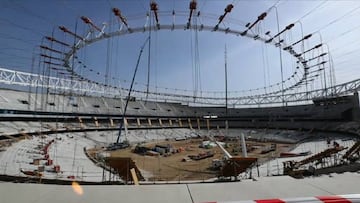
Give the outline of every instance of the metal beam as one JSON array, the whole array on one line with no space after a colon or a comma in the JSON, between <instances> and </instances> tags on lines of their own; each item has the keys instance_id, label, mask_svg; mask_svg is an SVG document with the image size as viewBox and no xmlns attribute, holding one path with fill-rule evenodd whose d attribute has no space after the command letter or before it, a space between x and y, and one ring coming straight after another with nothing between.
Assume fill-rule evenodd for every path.
<instances>
[{"instance_id":1,"label":"metal beam","mask_svg":"<svg viewBox=\"0 0 360 203\"><path fill-rule=\"evenodd\" d=\"M48 77L46 76L0 68L0 83L10 85L26 86L29 87L47 88L56 93L88 95L111 97L123 97L124 93L128 91L128 89L102 85L85 81L74 80L54 77ZM346 83L341 84L325 89L312 90L312 91L287 94L283 94L285 101L289 104L310 101L315 98L342 96L350 94L360 90L360 78ZM194 103L193 95L180 94L161 92L150 92L148 96L148 100L159 101L166 101L179 102L188 104L209 105L219 105L223 106L225 103L225 97L216 97L214 94L196 98L196 102ZM282 104L282 96L280 93L275 95L260 95L229 97L228 100L230 105L258 105ZM146 96L146 91L134 90L131 94L138 99L145 100Z\"/></svg>"}]
</instances>

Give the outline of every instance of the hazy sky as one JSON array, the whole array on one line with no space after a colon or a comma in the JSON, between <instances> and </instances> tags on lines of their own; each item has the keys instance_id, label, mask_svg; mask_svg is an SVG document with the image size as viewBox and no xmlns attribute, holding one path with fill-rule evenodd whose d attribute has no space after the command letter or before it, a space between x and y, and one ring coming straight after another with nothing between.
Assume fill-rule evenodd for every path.
<instances>
[{"instance_id":1,"label":"hazy sky","mask_svg":"<svg viewBox=\"0 0 360 203\"><path fill-rule=\"evenodd\" d=\"M146 85L148 67L150 67L150 85L152 89L159 88L211 91L224 91L224 84L225 44L227 49L228 82L230 91L239 91L272 85L281 81L279 48L250 38L217 32L186 30L182 29L172 31L163 29L158 31L134 33L96 42L78 51L78 59L82 63L74 69L85 77L101 82L105 82L105 75L109 75L109 84L118 84L120 80L123 87L128 87L132 76L141 47L147 37L151 34L151 46L146 45L141 58L138 73L136 77L137 87ZM273 37L277 32L277 14L280 31L290 24L295 23L294 27L280 36L286 44L292 44L306 35L312 33L312 37L304 43L304 51L309 49L320 43L326 44L321 48L307 53L306 58L312 58L330 50L337 83L341 83L359 78L360 74L359 62L360 48L360 1L334 0L325 1L311 0L231 0L198 0L197 11L201 11L199 17L193 16L192 24L215 26L227 5L231 3L235 6L218 27L241 31L246 29L245 24L254 22L261 13L268 11L266 19L252 29L251 33L264 33L268 30ZM89 26L84 24L79 17L87 15L99 28L105 22L108 26L104 32L114 32L121 27L111 11L113 7L119 8L132 29L146 25L146 14L149 10L150 0L1 0L0 5L0 67L29 72L36 72L44 65L38 63L41 44L49 46L49 42L43 36L50 36L70 44L74 43L73 37L59 30L57 26L62 25L82 36L89 30ZM158 0L159 16L159 24L186 24L189 14L189 0ZM300 79L302 71L297 69L297 60L286 52L282 52L283 77L285 80L297 72L284 86L290 86ZM319 78L313 87L321 87L323 81ZM68 51L65 47L54 45L57 50ZM301 53L300 44L293 48ZM32 60L35 55L35 64L32 70ZM154 23L154 17L152 13L150 23ZM54 58L63 56L52 53ZM327 63L325 71L329 71L329 63ZM317 64L319 60L314 60L312 64ZM321 60L329 61L328 56ZM175 17L171 14L175 10ZM315 67L312 71L319 69Z\"/></svg>"}]
</instances>

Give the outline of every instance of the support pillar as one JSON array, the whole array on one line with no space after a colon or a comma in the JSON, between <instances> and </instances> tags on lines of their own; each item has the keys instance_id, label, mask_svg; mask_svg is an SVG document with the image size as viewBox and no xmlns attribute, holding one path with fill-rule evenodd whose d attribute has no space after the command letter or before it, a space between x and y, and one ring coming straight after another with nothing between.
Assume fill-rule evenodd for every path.
<instances>
[{"instance_id":1,"label":"support pillar","mask_svg":"<svg viewBox=\"0 0 360 203\"><path fill-rule=\"evenodd\" d=\"M81 117L78 117L79 124L80 128L82 128L83 130L84 126L84 125Z\"/></svg>"},{"instance_id":2,"label":"support pillar","mask_svg":"<svg viewBox=\"0 0 360 203\"><path fill-rule=\"evenodd\" d=\"M191 120L192 119L188 118L188 124L190 129L193 129L192 126Z\"/></svg>"},{"instance_id":3,"label":"support pillar","mask_svg":"<svg viewBox=\"0 0 360 203\"><path fill-rule=\"evenodd\" d=\"M208 119L206 119L207 130L209 131L210 129L210 120Z\"/></svg>"},{"instance_id":4,"label":"support pillar","mask_svg":"<svg viewBox=\"0 0 360 203\"><path fill-rule=\"evenodd\" d=\"M126 129L128 126L128 122L126 118L124 118L124 122Z\"/></svg>"},{"instance_id":5,"label":"support pillar","mask_svg":"<svg viewBox=\"0 0 360 203\"><path fill-rule=\"evenodd\" d=\"M200 120L201 119L197 118L197 126L199 131L201 128L200 124Z\"/></svg>"},{"instance_id":6,"label":"support pillar","mask_svg":"<svg viewBox=\"0 0 360 203\"><path fill-rule=\"evenodd\" d=\"M113 127L114 127L114 123L112 118L109 119L110 123L110 126Z\"/></svg>"},{"instance_id":7,"label":"support pillar","mask_svg":"<svg viewBox=\"0 0 360 203\"><path fill-rule=\"evenodd\" d=\"M137 120L137 126L140 127L141 125L140 118L135 119Z\"/></svg>"},{"instance_id":8,"label":"support pillar","mask_svg":"<svg viewBox=\"0 0 360 203\"><path fill-rule=\"evenodd\" d=\"M94 122L96 127L99 127L99 123L96 116L95 118L94 116Z\"/></svg>"}]
</instances>

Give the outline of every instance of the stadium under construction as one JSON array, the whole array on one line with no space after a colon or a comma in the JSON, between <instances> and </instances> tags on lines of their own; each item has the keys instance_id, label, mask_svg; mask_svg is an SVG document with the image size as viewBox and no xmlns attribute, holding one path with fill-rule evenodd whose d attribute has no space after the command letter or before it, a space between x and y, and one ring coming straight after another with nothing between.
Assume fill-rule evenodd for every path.
<instances>
[{"instance_id":1,"label":"stadium under construction","mask_svg":"<svg viewBox=\"0 0 360 203\"><path fill-rule=\"evenodd\" d=\"M111 21L99 25L86 16L79 17L74 30L61 25L50 35L44 36L38 48L41 54L34 56L31 71L15 70L5 67L0 67L0 195L7 202L65 202L91 202L123 200L127 202L193 202L234 201L254 199L308 197L312 196L321 201L344 199L354 202L360 202L358 185L360 181L360 106L359 99L360 79L336 84L333 61L328 50L322 48L328 45L314 38L315 32L291 38L289 33L301 23L289 23L281 29L277 18L277 30L264 30L263 24L274 14L278 15L277 7L280 0L241 28L229 18L230 13L237 7L237 0L224 6L223 13L210 15L201 13L198 1L192 0L186 4L186 12L173 9L166 12L159 10L160 3L151 0L145 16L127 16L113 4L109 13ZM270 85L264 75L266 86L245 91L228 91L228 49L225 45L222 71L223 91L202 91L198 38L198 33L207 31L231 35L274 47L280 54L281 73L279 82ZM191 32L194 36L191 42L193 58L193 91L175 88L160 88L151 86L150 75L152 43L157 32L174 32L178 30ZM140 50L136 50L136 66L125 83L130 86L112 84L109 67L111 57L109 53L115 38L139 33L143 35ZM86 65L86 49L101 41L108 42L107 66L104 72ZM138 70L146 47L148 50L146 84L137 81ZM284 77L282 54L292 58L294 67L292 73ZM292 202L301 202L305 199L300 199ZM84 29L79 31L80 23Z\"/></svg>"}]
</instances>

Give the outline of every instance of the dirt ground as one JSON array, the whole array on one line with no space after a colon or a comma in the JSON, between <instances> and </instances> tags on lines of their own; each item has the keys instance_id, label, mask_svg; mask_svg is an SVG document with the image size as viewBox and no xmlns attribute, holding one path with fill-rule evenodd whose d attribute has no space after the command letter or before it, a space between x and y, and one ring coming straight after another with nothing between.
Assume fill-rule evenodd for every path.
<instances>
[{"instance_id":1,"label":"dirt ground","mask_svg":"<svg viewBox=\"0 0 360 203\"><path fill-rule=\"evenodd\" d=\"M133 159L140 170L142 170L142 174L147 180L151 181L155 180L160 181L197 180L204 180L216 177L218 172L210 169L213 159L221 159L225 156L221 149L217 146L209 149L200 148L199 146L203 140L201 139L187 139L189 140L177 141L173 140L167 141L160 141L156 143L149 143L142 145L151 148L155 147L156 144L165 145L170 144L175 149L181 148L186 149L181 152L172 154L169 156L150 156L137 154L133 152L135 146L125 149L110 152L110 155L114 157L129 157ZM265 154L261 154L262 150L271 146L272 143L263 143L252 141L247 141L248 147L252 147L254 150L248 153L248 157L257 157L260 163L266 160L277 156L282 152L289 151L292 146L291 144L283 144L277 143L277 147L275 152L270 152ZM241 151L238 153L240 142L236 141L227 141L225 147L228 152L234 156L239 155L241 156ZM196 155L202 152L206 152L210 151L214 152L214 156L204 159L196 161L188 158L188 155ZM183 159L189 160L184 162Z\"/></svg>"}]
</instances>

